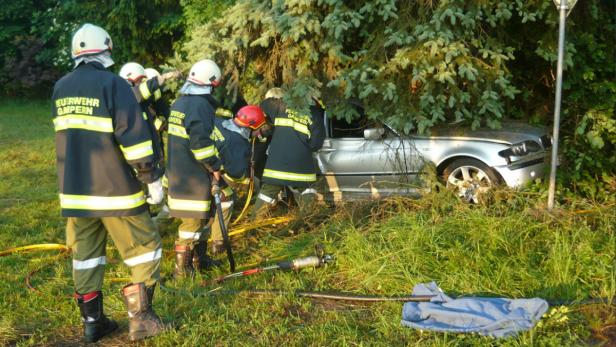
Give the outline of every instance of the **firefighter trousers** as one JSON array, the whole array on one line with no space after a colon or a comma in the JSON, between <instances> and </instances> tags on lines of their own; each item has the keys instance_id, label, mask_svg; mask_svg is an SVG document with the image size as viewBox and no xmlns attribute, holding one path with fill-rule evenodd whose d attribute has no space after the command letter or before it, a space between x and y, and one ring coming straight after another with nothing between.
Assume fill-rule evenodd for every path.
<instances>
[{"instance_id":1,"label":"firefighter trousers","mask_svg":"<svg viewBox=\"0 0 616 347\"><path fill-rule=\"evenodd\" d=\"M233 208L233 203L234 205L233 199L229 201L225 201L221 202L224 221L226 227L227 233L229 230L229 225ZM214 241L219 241L223 240L221 227L220 226L220 220L217 212L213 219L214 219L211 228L211 239Z\"/></svg>"},{"instance_id":2,"label":"firefighter trousers","mask_svg":"<svg viewBox=\"0 0 616 347\"><path fill-rule=\"evenodd\" d=\"M252 218L256 218L264 214L278 202L278 194L283 190L285 186L262 183L258 196L252 209ZM293 195L301 211L307 208L310 208L315 201L317 192L314 188L310 187L306 188L296 188L288 186Z\"/></svg>"},{"instance_id":3,"label":"firefighter trousers","mask_svg":"<svg viewBox=\"0 0 616 347\"><path fill-rule=\"evenodd\" d=\"M191 218L182 218L181 223L178 229L178 238L176 241L176 245L189 246L192 248L194 244L200 241L207 241L210 233L210 228L208 225L208 220L199 219Z\"/></svg>"},{"instance_id":4,"label":"firefighter trousers","mask_svg":"<svg viewBox=\"0 0 616 347\"><path fill-rule=\"evenodd\" d=\"M133 283L143 282L147 286L153 286L160 278L160 266L162 254L161 238L147 211L135 216L115 217L68 217L66 231L66 245L72 250L73 264L73 276L76 292L82 294L101 290L104 276L104 267L106 263L106 251L107 235L110 235L124 262L131 269L131 279Z\"/></svg>"}]
</instances>

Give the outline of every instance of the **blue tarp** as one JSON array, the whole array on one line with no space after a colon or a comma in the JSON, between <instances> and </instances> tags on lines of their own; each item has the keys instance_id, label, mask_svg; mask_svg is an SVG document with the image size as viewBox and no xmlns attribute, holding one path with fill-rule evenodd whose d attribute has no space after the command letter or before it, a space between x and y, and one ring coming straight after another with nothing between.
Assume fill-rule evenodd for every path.
<instances>
[{"instance_id":1,"label":"blue tarp","mask_svg":"<svg viewBox=\"0 0 616 347\"><path fill-rule=\"evenodd\" d=\"M515 335L519 332L531 329L539 320L548 309L548 303L541 298L523 299L492 298L478 297L468 297L453 299L444 294L442 290L434 282L427 284L418 284L413 290L413 295L436 295L430 302L409 302L404 304L402 312L402 324L416 329L449 332L467 333L471 332L494 337L506 337Z\"/></svg>"}]
</instances>

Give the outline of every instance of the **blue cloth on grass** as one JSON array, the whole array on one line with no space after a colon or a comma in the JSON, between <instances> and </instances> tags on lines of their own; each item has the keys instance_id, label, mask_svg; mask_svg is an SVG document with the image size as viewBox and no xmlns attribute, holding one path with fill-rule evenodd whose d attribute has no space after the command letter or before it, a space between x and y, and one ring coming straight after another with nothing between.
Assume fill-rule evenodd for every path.
<instances>
[{"instance_id":1,"label":"blue cloth on grass","mask_svg":"<svg viewBox=\"0 0 616 347\"><path fill-rule=\"evenodd\" d=\"M453 299L445 294L435 283L415 285L412 295L435 295L430 302L406 302L403 307L401 323L406 326L423 330L465 333L473 332L483 335L495 337L506 337L515 335L519 332L531 329L539 320L548 309L548 303L541 298L524 299L468 297Z\"/></svg>"}]
</instances>

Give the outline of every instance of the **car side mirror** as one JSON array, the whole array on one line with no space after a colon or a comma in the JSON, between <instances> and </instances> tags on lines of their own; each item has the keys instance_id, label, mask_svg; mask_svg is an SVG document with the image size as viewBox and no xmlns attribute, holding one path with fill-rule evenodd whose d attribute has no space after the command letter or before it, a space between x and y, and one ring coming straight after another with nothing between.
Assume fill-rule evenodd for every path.
<instances>
[{"instance_id":1,"label":"car side mirror","mask_svg":"<svg viewBox=\"0 0 616 347\"><path fill-rule=\"evenodd\" d=\"M364 130L364 139L367 140L378 140L382 139L382 138L385 133L385 129L383 128L370 128Z\"/></svg>"}]
</instances>

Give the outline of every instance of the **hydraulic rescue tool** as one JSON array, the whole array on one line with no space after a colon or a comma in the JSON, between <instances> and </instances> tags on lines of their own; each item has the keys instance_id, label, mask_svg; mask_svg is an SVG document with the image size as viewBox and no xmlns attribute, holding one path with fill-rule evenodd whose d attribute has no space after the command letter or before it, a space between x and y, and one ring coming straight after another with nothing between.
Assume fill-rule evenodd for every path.
<instances>
[{"instance_id":1,"label":"hydraulic rescue tool","mask_svg":"<svg viewBox=\"0 0 616 347\"><path fill-rule=\"evenodd\" d=\"M325 254L321 245L316 245L316 255L284 261L270 266L254 268L230 274L217 278L211 282L206 282L203 284L219 283L232 278L244 277L272 270L293 270L297 271L303 268L311 267L314 268L321 267L334 261L334 257L329 254Z\"/></svg>"},{"instance_id":2,"label":"hydraulic rescue tool","mask_svg":"<svg viewBox=\"0 0 616 347\"><path fill-rule=\"evenodd\" d=\"M212 180L212 190L216 207L217 214L220 226L224 244L229 262L231 272L235 272L235 262L228 233L226 227L223 213L222 209L221 192L218 180L214 178Z\"/></svg>"}]
</instances>

